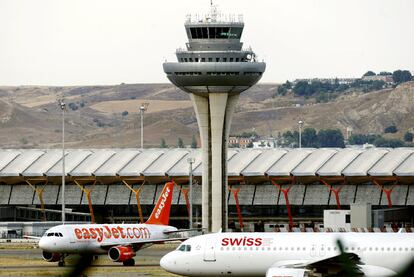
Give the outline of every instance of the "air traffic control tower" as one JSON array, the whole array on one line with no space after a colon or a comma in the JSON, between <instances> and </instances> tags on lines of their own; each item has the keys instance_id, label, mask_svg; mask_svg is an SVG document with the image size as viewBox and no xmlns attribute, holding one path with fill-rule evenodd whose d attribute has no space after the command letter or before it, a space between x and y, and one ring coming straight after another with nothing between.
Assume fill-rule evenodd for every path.
<instances>
[{"instance_id":1,"label":"air traffic control tower","mask_svg":"<svg viewBox=\"0 0 414 277\"><path fill-rule=\"evenodd\" d=\"M257 61L255 53L250 49L243 49L240 41L244 26L242 16L223 15L218 13L216 6L211 5L211 13L204 16L188 16L185 25L188 41L185 49L176 50L177 62L164 62L163 67L168 79L175 85L190 95L196 113L202 144L203 153L202 164L203 168L202 181L202 227L211 232L223 231L227 230L227 148L231 122L233 112L239 98L239 94L258 82L265 70L265 63Z\"/></svg>"}]
</instances>

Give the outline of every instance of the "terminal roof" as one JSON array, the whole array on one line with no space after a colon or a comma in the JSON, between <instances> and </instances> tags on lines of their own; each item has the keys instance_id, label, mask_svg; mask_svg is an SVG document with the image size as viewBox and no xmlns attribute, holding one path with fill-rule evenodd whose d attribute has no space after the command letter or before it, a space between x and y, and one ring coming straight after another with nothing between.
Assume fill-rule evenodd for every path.
<instances>
[{"instance_id":1,"label":"terminal roof","mask_svg":"<svg viewBox=\"0 0 414 277\"><path fill-rule=\"evenodd\" d=\"M376 148L365 150L327 148L319 149L239 149L231 148L228 152L228 172L229 178L240 177L250 178L257 177L261 178L283 176L315 177L343 176L349 178L370 177L387 177L391 176L402 177L414 177L414 148L398 148L394 149ZM146 178L159 177L166 179L178 176L187 177L189 173L188 157L194 158L193 169L194 176L198 177L202 175L201 149L68 149L65 156L65 172L67 176L80 177L119 177L123 178L134 177ZM61 176L62 168L61 150L19 149L2 149L0 153L0 181L7 182L8 177L27 178L44 176L48 177Z\"/></svg>"}]
</instances>

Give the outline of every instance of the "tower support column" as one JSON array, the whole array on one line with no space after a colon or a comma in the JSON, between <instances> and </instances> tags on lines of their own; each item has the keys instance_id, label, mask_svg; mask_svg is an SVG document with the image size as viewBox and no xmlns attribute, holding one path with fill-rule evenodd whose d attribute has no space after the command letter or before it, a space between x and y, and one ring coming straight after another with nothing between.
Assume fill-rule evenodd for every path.
<instances>
[{"instance_id":1,"label":"tower support column","mask_svg":"<svg viewBox=\"0 0 414 277\"><path fill-rule=\"evenodd\" d=\"M190 96L196 115L201 139L202 157L202 224L202 228L210 233L211 229L211 205L212 201L211 188L211 161L210 127L210 123L209 101L208 97L204 97L191 93L190 92Z\"/></svg>"},{"instance_id":2,"label":"tower support column","mask_svg":"<svg viewBox=\"0 0 414 277\"><path fill-rule=\"evenodd\" d=\"M228 139L233 111L238 99L238 94L234 95L230 95L227 93L211 93L205 96L201 96L191 93L190 96L196 113L202 144L203 177L202 182L202 227L209 232L216 232L220 230L227 231L228 210L227 199L228 192L227 187L227 149Z\"/></svg>"}]
</instances>

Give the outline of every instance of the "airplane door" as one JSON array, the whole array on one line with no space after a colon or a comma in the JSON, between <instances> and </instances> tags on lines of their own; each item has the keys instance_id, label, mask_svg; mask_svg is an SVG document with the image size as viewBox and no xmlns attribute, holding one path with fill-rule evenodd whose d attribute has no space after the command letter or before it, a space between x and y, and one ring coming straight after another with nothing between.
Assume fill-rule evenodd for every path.
<instances>
[{"instance_id":1,"label":"airplane door","mask_svg":"<svg viewBox=\"0 0 414 277\"><path fill-rule=\"evenodd\" d=\"M215 247L216 239L212 238L210 238L206 240L205 248L204 249L204 261L206 261L211 262L216 261L215 254Z\"/></svg>"}]
</instances>

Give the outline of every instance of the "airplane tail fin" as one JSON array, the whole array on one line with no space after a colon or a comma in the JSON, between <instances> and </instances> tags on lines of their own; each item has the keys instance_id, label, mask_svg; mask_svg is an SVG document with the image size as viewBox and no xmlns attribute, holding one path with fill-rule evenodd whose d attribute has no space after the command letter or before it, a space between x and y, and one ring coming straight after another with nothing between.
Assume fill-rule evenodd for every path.
<instances>
[{"instance_id":1,"label":"airplane tail fin","mask_svg":"<svg viewBox=\"0 0 414 277\"><path fill-rule=\"evenodd\" d=\"M162 192L149 218L146 222L146 224L164 225L168 225L169 224L170 212L171 208L172 198L174 187L174 183L172 182L167 182L164 187Z\"/></svg>"}]
</instances>

